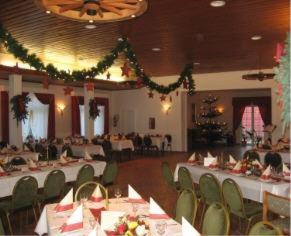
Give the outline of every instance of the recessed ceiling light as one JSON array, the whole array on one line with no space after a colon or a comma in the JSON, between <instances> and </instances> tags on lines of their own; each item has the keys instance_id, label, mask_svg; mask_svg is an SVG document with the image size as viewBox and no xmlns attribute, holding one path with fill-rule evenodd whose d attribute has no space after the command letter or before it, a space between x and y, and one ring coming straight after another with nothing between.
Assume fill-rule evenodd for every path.
<instances>
[{"instance_id":1,"label":"recessed ceiling light","mask_svg":"<svg viewBox=\"0 0 291 236\"><path fill-rule=\"evenodd\" d=\"M250 38L253 40L258 40L262 39L262 36L260 35L255 35Z\"/></svg>"},{"instance_id":2,"label":"recessed ceiling light","mask_svg":"<svg viewBox=\"0 0 291 236\"><path fill-rule=\"evenodd\" d=\"M196 65L200 65L200 62L195 62L192 64Z\"/></svg>"},{"instance_id":3,"label":"recessed ceiling light","mask_svg":"<svg viewBox=\"0 0 291 236\"><path fill-rule=\"evenodd\" d=\"M92 23L90 24L94 23L94 20L89 20L89 23Z\"/></svg>"},{"instance_id":4,"label":"recessed ceiling light","mask_svg":"<svg viewBox=\"0 0 291 236\"><path fill-rule=\"evenodd\" d=\"M133 15L130 16L133 18L135 18L137 16L133 14Z\"/></svg>"},{"instance_id":5,"label":"recessed ceiling light","mask_svg":"<svg viewBox=\"0 0 291 236\"><path fill-rule=\"evenodd\" d=\"M50 10L46 10L46 14L50 14L52 12Z\"/></svg>"},{"instance_id":6,"label":"recessed ceiling light","mask_svg":"<svg viewBox=\"0 0 291 236\"><path fill-rule=\"evenodd\" d=\"M119 37L117 40L121 42L122 40L123 42L123 38Z\"/></svg>"},{"instance_id":7,"label":"recessed ceiling light","mask_svg":"<svg viewBox=\"0 0 291 236\"><path fill-rule=\"evenodd\" d=\"M157 52L161 50L160 48L154 47L156 48L152 48L152 51Z\"/></svg>"},{"instance_id":8,"label":"recessed ceiling light","mask_svg":"<svg viewBox=\"0 0 291 236\"><path fill-rule=\"evenodd\" d=\"M226 4L225 1L221 0L214 0L216 1L211 1L210 4L212 7L221 7L225 5Z\"/></svg>"},{"instance_id":9,"label":"recessed ceiling light","mask_svg":"<svg viewBox=\"0 0 291 236\"><path fill-rule=\"evenodd\" d=\"M90 24L89 25L85 25L85 28L88 29L95 29L96 27L96 25Z\"/></svg>"}]
</instances>

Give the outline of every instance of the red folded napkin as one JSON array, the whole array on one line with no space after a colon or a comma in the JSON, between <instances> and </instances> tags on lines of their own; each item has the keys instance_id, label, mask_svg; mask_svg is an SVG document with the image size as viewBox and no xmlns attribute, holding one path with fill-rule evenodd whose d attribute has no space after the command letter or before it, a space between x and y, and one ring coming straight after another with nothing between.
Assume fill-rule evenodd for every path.
<instances>
[{"instance_id":1,"label":"red folded napkin","mask_svg":"<svg viewBox=\"0 0 291 236\"><path fill-rule=\"evenodd\" d=\"M118 236L119 234L117 232L111 231L105 231L106 235L109 236Z\"/></svg>"},{"instance_id":2,"label":"red folded napkin","mask_svg":"<svg viewBox=\"0 0 291 236\"><path fill-rule=\"evenodd\" d=\"M65 163L60 163L61 166L69 166L69 164L68 163L64 164Z\"/></svg>"},{"instance_id":3,"label":"red folded napkin","mask_svg":"<svg viewBox=\"0 0 291 236\"><path fill-rule=\"evenodd\" d=\"M90 199L92 202L101 202L103 199L103 197L97 197L91 196Z\"/></svg>"},{"instance_id":4,"label":"red folded napkin","mask_svg":"<svg viewBox=\"0 0 291 236\"><path fill-rule=\"evenodd\" d=\"M218 165L216 163L215 165L211 164L210 163L209 168L218 168Z\"/></svg>"},{"instance_id":5,"label":"red folded napkin","mask_svg":"<svg viewBox=\"0 0 291 236\"><path fill-rule=\"evenodd\" d=\"M63 232L68 232L77 230L83 228L83 222L78 222L80 223L76 223L68 225L66 223L61 226L60 231Z\"/></svg>"},{"instance_id":6,"label":"red folded napkin","mask_svg":"<svg viewBox=\"0 0 291 236\"><path fill-rule=\"evenodd\" d=\"M69 163L79 162L78 161L78 160L70 160Z\"/></svg>"},{"instance_id":7,"label":"red folded napkin","mask_svg":"<svg viewBox=\"0 0 291 236\"><path fill-rule=\"evenodd\" d=\"M8 176L10 174L6 172L1 172L0 175L0 177L4 176Z\"/></svg>"},{"instance_id":8,"label":"red folded napkin","mask_svg":"<svg viewBox=\"0 0 291 236\"><path fill-rule=\"evenodd\" d=\"M270 175L266 176L268 175L262 175L260 178L264 180L267 180L271 178L271 176Z\"/></svg>"},{"instance_id":9,"label":"red folded napkin","mask_svg":"<svg viewBox=\"0 0 291 236\"><path fill-rule=\"evenodd\" d=\"M144 204L147 202L143 199L130 199L130 197L127 201L127 202L132 203L137 203Z\"/></svg>"},{"instance_id":10,"label":"red folded napkin","mask_svg":"<svg viewBox=\"0 0 291 236\"><path fill-rule=\"evenodd\" d=\"M239 170L233 170L235 169L231 170L231 173L238 174L239 174L243 173L241 169Z\"/></svg>"},{"instance_id":11,"label":"red folded napkin","mask_svg":"<svg viewBox=\"0 0 291 236\"><path fill-rule=\"evenodd\" d=\"M84 160L87 162L93 162L93 160Z\"/></svg>"},{"instance_id":12,"label":"red folded napkin","mask_svg":"<svg viewBox=\"0 0 291 236\"><path fill-rule=\"evenodd\" d=\"M32 171L40 171L41 169L37 167L35 168L31 168L30 166L29 170Z\"/></svg>"},{"instance_id":13,"label":"red folded napkin","mask_svg":"<svg viewBox=\"0 0 291 236\"><path fill-rule=\"evenodd\" d=\"M103 207L101 208L89 208L92 214L95 218L96 220L100 220L99 219L101 215L101 211L103 211L106 209Z\"/></svg>"},{"instance_id":14,"label":"red folded napkin","mask_svg":"<svg viewBox=\"0 0 291 236\"><path fill-rule=\"evenodd\" d=\"M150 214L149 217L151 219L170 219L170 217L166 214Z\"/></svg>"}]
</instances>

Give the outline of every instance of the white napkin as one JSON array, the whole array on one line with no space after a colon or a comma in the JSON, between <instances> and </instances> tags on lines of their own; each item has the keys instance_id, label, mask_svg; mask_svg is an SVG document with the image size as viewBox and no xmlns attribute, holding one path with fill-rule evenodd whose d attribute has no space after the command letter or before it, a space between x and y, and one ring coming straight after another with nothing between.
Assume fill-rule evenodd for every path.
<instances>
[{"instance_id":1,"label":"white napkin","mask_svg":"<svg viewBox=\"0 0 291 236\"><path fill-rule=\"evenodd\" d=\"M219 165L218 164L218 162L217 158L214 158L210 165L215 166Z\"/></svg>"},{"instance_id":2,"label":"white napkin","mask_svg":"<svg viewBox=\"0 0 291 236\"><path fill-rule=\"evenodd\" d=\"M237 162L232 155L229 155L229 163L232 164L236 164Z\"/></svg>"},{"instance_id":3,"label":"white napkin","mask_svg":"<svg viewBox=\"0 0 291 236\"><path fill-rule=\"evenodd\" d=\"M241 161L238 161L233 169L234 170L238 170L236 171L241 170L242 166L242 165Z\"/></svg>"},{"instance_id":4,"label":"white napkin","mask_svg":"<svg viewBox=\"0 0 291 236\"><path fill-rule=\"evenodd\" d=\"M103 197L99 184L98 184L95 189L92 195L91 196L91 200L94 202L99 202L103 200Z\"/></svg>"},{"instance_id":5,"label":"white napkin","mask_svg":"<svg viewBox=\"0 0 291 236\"><path fill-rule=\"evenodd\" d=\"M67 164L67 161L63 155L61 155L60 158L60 160L59 160L61 164Z\"/></svg>"},{"instance_id":6,"label":"white napkin","mask_svg":"<svg viewBox=\"0 0 291 236\"><path fill-rule=\"evenodd\" d=\"M97 236L95 235L102 236L106 236L106 233L100 228L98 227L101 227L98 222L96 222L96 226L94 228L88 235L89 236Z\"/></svg>"},{"instance_id":7,"label":"white napkin","mask_svg":"<svg viewBox=\"0 0 291 236\"><path fill-rule=\"evenodd\" d=\"M150 199L150 204L149 208L150 218L157 219L162 219L169 218L168 216L162 208L151 198Z\"/></svg>"},{"instance_id":8,"label":"white napkin","mask_svg":"<svg viewBox=\"0 0 291 236\"><path fill-rule=\"evenodd\" d=\"M252 161L252 165L256 165L259 166L259 169L263 169L263 167L260 162L256 159L257 160Z\"/></svg>"},{"instance_id":9,"label":"white napkin","mask_svg":"<svg viewBox=\"0 0 291 236\"><path fill-rule=\"evenodd\" d=\"M188 162L194 162L196 159L196 153L194 152L190 157L188 160Z\"/></svg>"},{"instance_id":10,"label":"white napkin","mask_svg":"<svg viewBox=\"0 0 291 236\"><path fill-rule=\"evenodd\" d=\"M204 160L204 166L207 167L214 162L212 161L215 161L217 159L213 157L205 157Z\"/></svg>"},{"instance_id":11,"label":"white napkin","mask_svg":"<svg viewBox=\"0 0 291 236\"><path fill-rule=\"evenodd\" d=\"M33 162L30 158L29 160L28 167L33 169L37 168L37 166L34 161Z\"/></svg>"},{"instance_id":12,"label":"white napkin","mask_svg":"<svg viewBox=\"0 0 291 236\"><path fill-rule=\"evenodd\" d=\"M207 157L212 157L213 159L213 157L210 152L207 152Z\"/></svg>"},{"instance_id":13,"label":"white napkin","mask_svg":"<svg viewBox=\"0 0 291 236\"><path fill-rule=\"evenodd\" d=\"M91 155L88 155L90 154L86 151L85 150L85 155L84 159L88 161L91 161L92 159Z\"/></svg>"},{"instance_id":14,"label":"white napkin","mask_svg":"<svg viewBox=\"0 0 291 236\"><path fill-rule=\"evenodd\" d=\"M65 150L61 155L61 156L66 157L67 157L67 150Z\"/></svg>"},{"instance_id":15,"label":"white napkin","mask_svg":"<svg viewBox=\"0 0 291 236\"><path fill-rule=\"evenodd\" d=\"M283 163L283 174L287 176L290 176L290 172L289 168L284 164L286 163Z\"/></svg>"},{"instance_id":16,"label":"white napkin","mask_svg":"<svg viewBox=\"0 0 291 236\"><path fill-rule=\"evenodd\" d=\"M270 165L269 165L262 174L261 177L264 177L262 176L266 177L270 177L271 173L271 169Z\"/></svg>"},{"instance_id":17,"label":"white napkin","mask_svg":"<svg viewBox=\"0 0 291 236\"><path fill-rule=\"evenodd\" d=\"M77 208L73 213L68 219L65 224L61 227L61 232L64 232L75 231L75 230L83 228L83 205L81 205L77 207ZM74 227L71 226L75 225L78 224L78 226Z\"/></svg>"},{"instance_id":18,"label":"white napkin","mask_svg":"<svg viewBox=\"0 0 291 236\"><path fill-rule=\"evenodd\" d=\"M115 225L118 221L119 222L120 217L122 217L127 213L120 211L101 211L101 226L102 230L107 231L112 231L115 229Z\"/></svg>"},{"instance_id":19,"label":"white napkin","mask_svg":"<svg viewBox=\"0 0 291 236\"><path fill-rule=\"evenodd\" d=\"M0 165L0 173L6 173L2 167Z\"/></svg>"},{"instance_id":20,"label":"white napkin","mask_svg":"<svg viewBox=\"0 0 291 236\"><path fill-rule=\"evenodd\" d=\"M185 236L200 236L200 233L186 220L183 216L182 219L182 235Z\"/></svg>"},{"instance_id":21,"label":"white napkin","mask_svg":"<svg viewBox=\"0 0 291 236\"><path fill-rule=\"evenodd\" d=\"M136 201L140 202L138 201L142 202L144 201L142 197L129 185L128 186L128 195L129 201Z\"/></svg>"},{"instance_id":22,"label":"white napkin","mask_svg":"<svg viewBox=\"0 0 291 236\"><path fill-rule=\"evenodd\" d=\"M24 151L30 151L30 149L26 146L28 145L24 145Z\"/></svg>"},{"instance_id":23,"label":"white napkin","mask_svg":"<svg viewBox=\"0 0 291 236\"><path fill-rule=\"evenodd\" d=\"M73 208L73 189L71 189L67 194L60 202L56 207L56 211L62 211L69 210Z\"/></svg>"}]
</instances>

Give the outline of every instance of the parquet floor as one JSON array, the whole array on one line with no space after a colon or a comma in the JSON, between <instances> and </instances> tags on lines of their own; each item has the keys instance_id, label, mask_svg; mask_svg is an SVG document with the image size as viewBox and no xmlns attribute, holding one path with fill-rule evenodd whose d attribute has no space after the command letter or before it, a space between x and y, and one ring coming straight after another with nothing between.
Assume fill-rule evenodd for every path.
<instances>
[{"instance_id":1,"label":"parquet floor","mask_svg":"<svg viewBox=\"0 0 291 236\"><path fill-rule=\"evenodd\" d=\"M127 185L130 184L147 200L152 196L170 216L173 216L173 211L177 198L177 193L166 186L162 177L161 168L161 163L164 161L168 161L172 169L174 170L176 163L187 160L191 153L170 152L161 157L151 156L134 156L136 159L127 162L119 163L119 171L117 180L115 185L122 189L123 196L127 196ZM202 154L206 154L207 151L211 151L215 155L223 153L226 154L232 154L237 157L241 156L245 149L239 146L233 147L216 147L202 148L196 151ZM24 223L24 226L21 233L27 235L32 235L35 227L35 223L32 218L30 223ZM232 224L231 234L241 234L238 229L238 224L236 220ZM19 234L19 219L15 215L13 225L15 232ZM110 196L113 196L113 192L114 186L112 186L109 191ZM200 219L201 208L198 208L198 219ZM198 226L196 223L196 229Z\"/></svg>"}]
</instances>

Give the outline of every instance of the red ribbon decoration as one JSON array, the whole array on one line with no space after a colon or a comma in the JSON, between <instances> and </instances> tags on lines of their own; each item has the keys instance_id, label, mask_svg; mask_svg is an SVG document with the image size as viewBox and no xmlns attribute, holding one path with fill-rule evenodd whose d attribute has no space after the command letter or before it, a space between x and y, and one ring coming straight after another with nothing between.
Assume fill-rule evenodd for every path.
<instances>
[{"instance_id":1,"label":"red ribbon decoration","mask_svg":"<svg viewBox=\"0 0 291 236\"><path fill-rule=\"evenodd\" d=\"M68 225L66 223L62 226L61 227L61 232L67 232L77 230L83 228L83 222L78 222L80 223L76 223Z\"/></svg>"},{"instance_id":2,"label":"red ribbon decoration","mask_svg":"<svg viewBox=\"0 0 291 236\"><path fill-rule=\"evenodd\" d=\"M170 217L166 214L150 214L149 217L151 219L169 219Z\"/></svg>"},{"instance_id":3,"label":"red ribbon decoration","mask_svg":"<svg viewBox=\"0 0 291 236\"><path fill-rule=\"evenodd\" d=\"M64 205L62 205L58 204L55 208L56 211L59 212L65 211L73 209L73 203L70 204Z\"/></svg>"}]
</instances>

